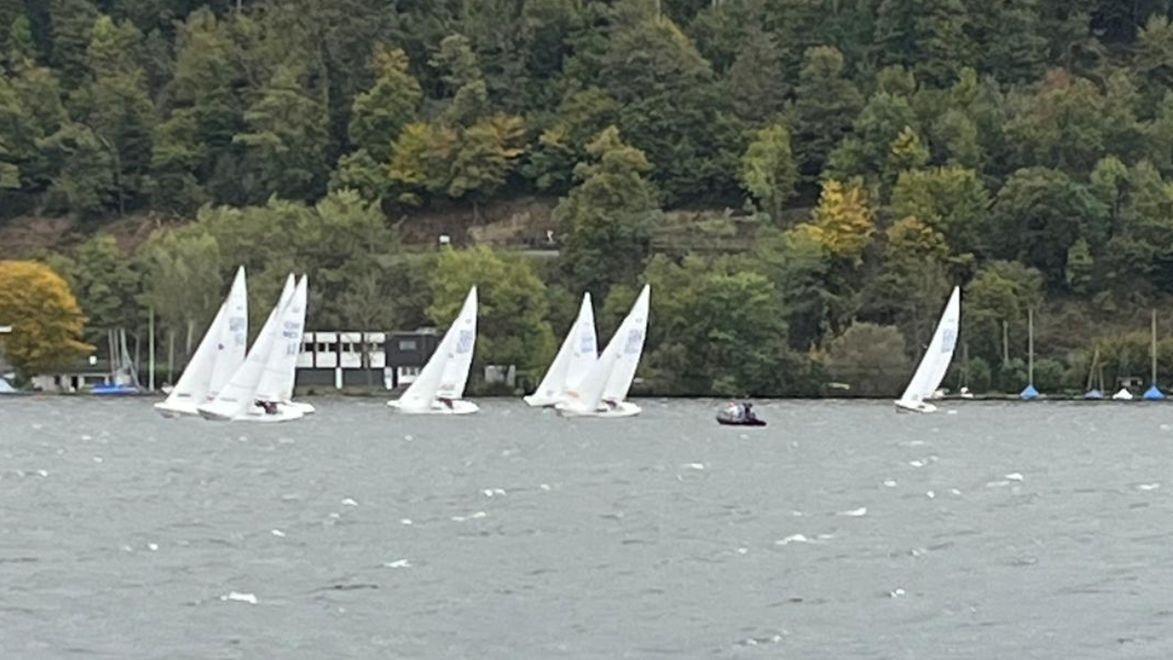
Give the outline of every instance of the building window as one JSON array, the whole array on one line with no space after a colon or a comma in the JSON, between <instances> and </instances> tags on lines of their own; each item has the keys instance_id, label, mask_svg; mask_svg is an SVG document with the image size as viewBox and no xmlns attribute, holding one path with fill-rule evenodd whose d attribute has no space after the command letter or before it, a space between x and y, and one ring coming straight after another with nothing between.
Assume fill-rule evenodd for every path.
<instances>
[{"instance_id":1,"label":"building window","mask_svg":"<svg viewBox=\"0 0 1173 660\"><path fill-rule=\"evenodd\" d=\"M405 366L401 368L401 376L417 376L420 372L420 367L412 366Z\"/></svg>"},{"instance_id":2,"label":"building window","mask_svg":"<svg viewBox=\"0 0 1173 660\"><path fill-rule=\"evenodd\" d=\"M314 342L308 342L303 345L303 352L310 353L314 352Z\"/></svg>"},{"instance_id":3,"label":"building window","mask_svg":"<svg viewBox=\"0 0 1173 660\"><path fill-rule=\"evenodd\" d=\"M416 340L412 339L402 339L398 341L398 350L402 352L412 352L417 350L417 344Z\"/></svg>"},{"instance_id":4,"label":"building window","mask_svg":"<svg viewBox=\"0 0 1173 660\"><path fill-rule=\"evenodd\" d=\"M317 353L325 353L329 352L328 344L324 343L318 343Z\"/></svg>"}]
</instances>

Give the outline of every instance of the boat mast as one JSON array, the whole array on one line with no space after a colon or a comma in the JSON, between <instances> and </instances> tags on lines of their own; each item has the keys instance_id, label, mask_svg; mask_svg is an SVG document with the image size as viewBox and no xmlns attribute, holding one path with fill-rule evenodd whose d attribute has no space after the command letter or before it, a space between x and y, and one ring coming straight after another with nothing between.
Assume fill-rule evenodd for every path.
<instances>
[{"instance_id":1,"label":"boat mast","mask_svg":"<svg viewBox=\"0 0 1173 660\"><path fill-rule=\"evenodd\" d=\"M1033 308L1028 308L1028 384L1033 387L1034 365L1034 335L1033 312Z\"/></svg>"},{"instance_id":2,"label":"boat mast","mask_svg":"<svg viewBox=\"0 0 1173 660\"><path fill-rule=\"evenodd\" d=\"M1156 310L1154 309L1151 313L1151 376L1150 383L1153 388L1157 383L1157 351L1156 318Z\"/></svg>"}]
</instances>

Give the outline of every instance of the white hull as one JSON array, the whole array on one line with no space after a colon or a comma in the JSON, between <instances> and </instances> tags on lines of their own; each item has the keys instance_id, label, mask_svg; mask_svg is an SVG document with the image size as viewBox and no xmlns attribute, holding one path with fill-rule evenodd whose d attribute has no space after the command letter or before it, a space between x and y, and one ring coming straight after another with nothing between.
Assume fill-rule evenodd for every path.
<instances>
[{"instance_id":1,"label":"white hull","mask_svg":"<svg viewBox=\"0 0 1173 660\"><path fill-rule=\"evenodd\" d=\"M639 414L643 411L639 406L630 402L624 401L616 404L609 403L605 403L598 409L586 411L568 407L559 407L558 410L561 415L565 417L585 417L614 418L631 417Z\"/></svg>"},{"instance_id":2,"label":"white hull","mask_svg":"<svg viewBox=\"0 0 1173 660\"><path fill-rule=\"evenodd\" d=\"M304 417L304 413L298 409L281 404L277 404L277 412L270 414L265 412L257 406L251 406L249 410L243 414L235 417L229 418L209 412L205 409L200 409L199 414L206 419L213 421L223 421L265 423L277 423L291 421Z\"/></svg>"},{"instance_id":3,"label":"white hull","mask_svg":"<svg viewBox=\"0 0 1173 660\"><path fill-rule=\"evenodd\" d=\"M187 416L200 416L196 404L187 402L170 402L165 401L154 404L154 409L166 418L177 418Z\"/></svg>"},{"instance_id":4,"label":"white hull","mask_svg":"<svg viewBox=\"0 0 1173 660\"><path fill-rule=\"evenodd\" d=\"M936 411L937 407L933 404L922 401L919 402L898 400L894 402L897 412L931 413Z\"/></svg>"},{"instance_id":5,"label":"white hull","mask_svg":"<svg viewBox=\"0 0 1173 660\"><path fill-rule=\"evenodd\" d=\"M404 407L400 406L400 401L389 401L387 405L395 409L402 414L421 414L444 415L466 415L475 413L479 411L479 407L474 402L463 400L455 400L451 401L451 405L447 405L438 401L433 401L430 407L426 408Z\"/></svg>"},{"instance_id":6,"label":"white hull","mask_svg":"<svg viewBox=\"0 0 1173 660\"><path fill-rule=\"evenodd\" d=\"M528 395L522 398L525 403L532 407L549 407L557 405L560 401L559 400L546 397L541 397L535 394L536 395Z\"/></svg>"},{"instance_id":7,"label":"white hull","mask_svg":"<svg viewBox=\"0 0 1173 660\"><path fill-rule=\"evenodd\" d=\"M285 401L280 405L299 411L304 415L308 415L317 412L313 405L305 402Z\"/></svg>"}]
</instances>

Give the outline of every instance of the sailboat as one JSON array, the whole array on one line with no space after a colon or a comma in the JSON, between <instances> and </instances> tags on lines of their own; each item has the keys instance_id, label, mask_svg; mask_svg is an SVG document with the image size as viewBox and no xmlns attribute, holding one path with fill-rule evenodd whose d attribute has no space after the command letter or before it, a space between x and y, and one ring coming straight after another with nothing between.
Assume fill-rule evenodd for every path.
<instances>
[{"instance_id":1,"label":"sailboat","mask_svg":"<svg viewBox=\"0 0 1173 660\"><path fill-rule=\"evenodd\" d=\"M245 270L239 267L229 292L180 378L165 401L155 404L154 408L167 418L183 415L198 415L197 407L215 398L221 389L244 360L247 342L247 292Z\"/></svg>"},{"instance_id":2,"label":"sailboat","mask_svg":"<svg viewBox=\"0 0 1173 660\"><path fill-rule=\"evenodd\" d=\"M1033 308L1028 308L1028 385L1020 392L1019 397L1025 401L1030 401L1039 398L1040 394L1034 384L1034 331Z\"/></svg>"},{"instance_id":3,"label":"sailboat","mask_svg":"<svg viewBox=\"0 0 1173 660\"><path fill-rule=\"evenodd\" d=\"M477 313L477 290L474 285L469 292L456 319L445 334L427 363L413 382L398 400L388 402L388 406L409 414L469 414L477 412L480 408L474 403L462 399L470 370L475 348Z\"/></svg>"},{"instance_id":4,"label":"sailboat","mask_svg":"<svg viewBox=\"0 0 1173 660\"><path fill-rule=\"evenodd\" d=\"M578 315L536 391L523 399L529 406L552 406L565 400L567 390L574 388L582 382L597 359L597 340L590 292L584 294Z\"/></svg>"},{"instance_id":5,"label":"sailboat","mask_svg":"<svg viewBox=\"0 0 1173 660\"><path fill-rule=\"evenodd\" d=\"M624 417L637 415L642 411L636 404L625 401L640 361L645 339L649 312L650 286L646 284L631 309L588 374L578 386L568 389L565 400L556 406L563 416Z\"/></svg>"},{"instance_id":6,"label":"sailboat","mask_svg":"<svg viewBox=\"0 0 1173 660\"><path fill-rule=\"evenodd\" d=\"M960 315L960 288L955 286L942 315L930 343L902 397L895 403L897 409L918 412L933 412L937 407L925 401L936 389L945 376L952 358L959 329Z\"/></svg>"},{"instance_id":7,"label":"sailboat","mask_svg":"<svg viewBox=\"0 0 1173 660\"><path fill-rule=\"evenodd\" d=\"M197 408L199 414L206 419L219 421L242 420L276 422L299 418L304 414L290 408L280 409L273 400L265 400L265 406L258 406L258 391L262 386L276 391L280 384L272 384L272 377L265 381L267 370L271 371L270 360L274 355L274 347L279 346L280 330L285 321L287 309L291 315L298 295L305 296L305 288L296 286L294 275L289 275L277 305L273 308L242 363L215 398ZM300 305L304 307L304 297Z\"/></svg>"},{"instance_id":8,"label":"sailboat","mask_svg":"<svg viewBox=\"0 0 1173 660\"><path fill-rule=\"evenodd\" d=\"M1147 401L1157 401L1165 399L1166 395L1161 391L1157 384L1157 331L1156 310L1153 310L1151 317L1151 344L1150 348L1151 368L1151 374L1150 387L1143 393L1143 399Z\"/></svg>"},{"instance_id":9,"label":"sailboat","mask_svg":"<svg viewBox=\"0 0 1173 660\"><path fill-rule=\"evenodd\" d=\"M308 299L308 275L303 275L297 286L294 301L301 303L290 310L280 330L283 349L281 356L282 364L277 371L279 379L279 387L276 401L283 407L299 410L302 414L311 414L315 412L314 406L305 402L292 401L296 378L296 363L304 335L305 321Z\"/></svg>"},{"instance_id":10,"label":"sailboat","mask_svg":"<svg viewBox=\"0 0 1173 660\"><path fill-rule=\"evenodd\" d=\"M134 363L131 357L127 346L125 329L107 331L108 351L111 371L109 381L94 385L90 389L91 393L97 395L119 395L136 394L140 391Z\"/></svg>"}]
</instances>

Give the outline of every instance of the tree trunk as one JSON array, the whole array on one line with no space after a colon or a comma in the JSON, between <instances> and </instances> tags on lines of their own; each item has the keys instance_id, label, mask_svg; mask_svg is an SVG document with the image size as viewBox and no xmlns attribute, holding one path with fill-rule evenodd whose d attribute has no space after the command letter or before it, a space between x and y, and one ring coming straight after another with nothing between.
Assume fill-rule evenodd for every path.
<instances>
[{"instance_id":1,"label":"tree trunk","mask_svg":"<svg viewBox=\"0 0 1173 660\"><path fill-rule=\"evenodd\" d=\"M167 383L174 386L174 364L175 342L175 336L173 328L168 328L168 376Z\"/></svg>"}]
</instances>

